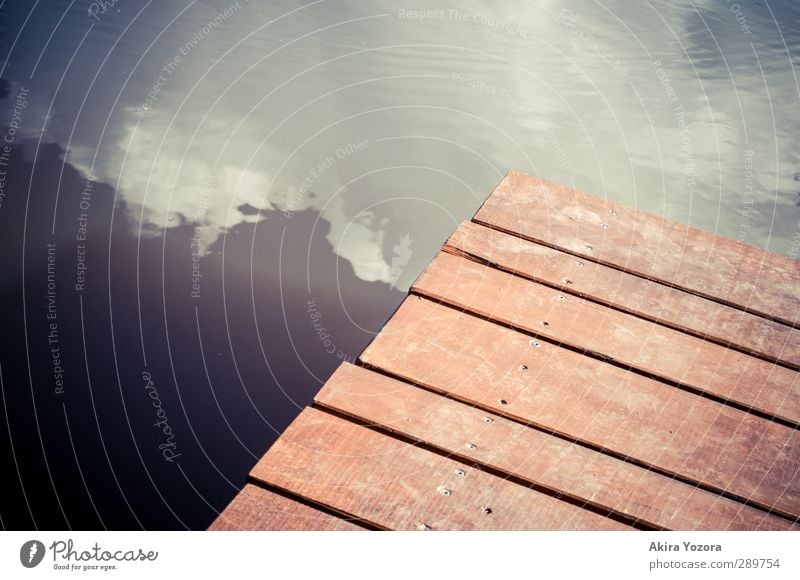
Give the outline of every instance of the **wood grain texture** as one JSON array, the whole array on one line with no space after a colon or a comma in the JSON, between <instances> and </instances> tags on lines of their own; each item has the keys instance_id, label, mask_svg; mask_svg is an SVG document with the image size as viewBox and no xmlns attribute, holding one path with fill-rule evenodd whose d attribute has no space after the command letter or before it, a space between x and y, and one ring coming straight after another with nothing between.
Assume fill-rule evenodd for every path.
<instances>
[{"instance_id":1,"label":"wood grain texture","mask_svg":"<svg viewBox=\"0 0 800 580\"><path fill-rule=\"evenodd\" d=\"M800 367L800 330L687 292L556 250L552 248L470 222L463 222L447 241L445 248L480 259L499 268L561 289L565 292L585 297L701 337L713 340L724 345L732 345L746 352L788 365L796 369Z\"/></svg>"},{"instance_id":2,"label":"wood grain texture","mask_svg":"<svg viewBox=\"0 0 800 580\"><path fill-rule=\"evenodd\" d=\"M594 303L451 254L440 253L415 283L414 290L424 295L579 349L601 354L631 367L796 424L800 423L800 372L774 364Z\"/></svg>"},{"instance_id":3,"label":"wood grain texture","mask_svg":"<svg viewBox=\"0 0 800 580\"><path fill-rule=\"evenodd\" d=\"M793 325L797 324L800 313L800 262L661 218L657 216L518 172L510 172L496 188L472 221L491 225L558 248L702 295Z\"/></svg>"},{"instance_id":4,"label":"wood grain texture","mask_svg":"<svg viewBox=\"0 0 800 580\"><path fill-rule=\"evenodd\" d=\"M212 525L211 529L581 530L634 529L625 522L665 529L796 529L800 516L800 329L800 266L799 262L513 171L506 176L472 220L460 227L414 285L413 292L359 358L369 369L344 364L316 396L317 408L306 408L253 468L249 483Z\"/></svg>"},{"instance_id":5,"label":"wood grain texture","mask_svg":"<svg viewBox=\"0 0 800 580\"><path fill-rule=\"evenodd\" d=\"M362 361L410 381L510 417L631 458L792 516L800 516L800 443L797 430L718 403L643 376L418 297L409 297L361 356Z\"/></svg>"},{"instance_id":6,"label":"wood grain texture","mask_svg":"<svg viewBox=\"0 0 800 580\"><path fill-rule=\"evenodd\" d=\"M691 485L542 432L473 407L360 367L343 363L314 398L317 403L365 422L399 433L468 461L476 461L483 465L577 499L627 516L656 528L686 530L785 530L797 528L791 522ZM465 452L465 443L472 443L476 448L470 452Z\"/></svg>"},{"instance_id":7,"label":"wood grain texture","mask_svg":"<svg viewBox=\"0 0 800 580\"><path fill-rule=\"evenodd\" d=\"M382 528L404 530L426 529L443 530L546 530L569 529L608 530L632 529L616 521L483 472L467 467L463 464L314 409L305 409L252 470L251 477L274 485ZM460 475L460 470L467 471L466 476Z\"/></svg>"},{"instance_id":8,"label":"wood grain texture","mask_svg":"<svg viewBox=\"0 0 800 580\"><path fill-rule=\"evenodd\" d=\"M251 484L247 484L210 526L208 530L217 531L252 530L269 531L309 531L313 530L326 531L353 531L364 530L364 528L356 524L334 516L322 511Z\"/></svg>"}]
</instances>

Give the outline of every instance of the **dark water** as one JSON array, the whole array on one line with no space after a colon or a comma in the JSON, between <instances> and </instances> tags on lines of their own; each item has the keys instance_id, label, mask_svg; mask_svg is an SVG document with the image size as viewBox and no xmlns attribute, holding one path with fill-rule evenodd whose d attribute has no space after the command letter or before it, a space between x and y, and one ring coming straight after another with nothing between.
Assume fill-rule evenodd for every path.
<instances>
[{"instance_id":1,"label":"dark water","mask_svg":"<svg viewBox=\"0 0 800 580\"><path fill-rule=\"evenodd\" d=\"M404 293L459 221L469 218L508 168L521 169L795 258L800 250L800 81L800 8L796 2L594 2L392 3L253 1L116 2L3 2L1 6L0 262L3 492L0 507L3 528L204 528L243 484L246 473L342 360L355 358L402 299Z\"/></svg>"}]
</instances>

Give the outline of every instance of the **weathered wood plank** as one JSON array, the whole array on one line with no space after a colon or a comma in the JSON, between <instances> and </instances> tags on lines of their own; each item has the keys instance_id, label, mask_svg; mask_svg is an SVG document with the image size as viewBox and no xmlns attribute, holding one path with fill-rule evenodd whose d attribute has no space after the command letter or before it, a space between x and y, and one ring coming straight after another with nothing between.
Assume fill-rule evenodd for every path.
<instances>
[{"instance_id":1,"label":"weathered wood plank","mask_svg":"<svg viewBox=\"0 0 800 580\"><path fill-rule=\"evenodd\" d=\"M412 295L404 303L361 356L362 361L413 382L516 419L635 459L641 462L749 500L793 517L800 517L800 438L798 431L600 361Z\"/></svg>"},{"instance_id":2,"label":"weathered wood plank","mask_svg":"<svg viewBox=\"0 0 800 580\"><path fill-rule=\"evenodd\" d=\"M464 465L460 463L314 409L305 409L252 470L251 477L288 490L295 494L387 529L518 530L592 529L632 529L616 521Z\"/></svg>"},{"instance_id":3,"label":"weathered wood plank","mask_svg":"<svg viewBox=\"0 0 800 580\"><path fill-rule=\"evenodd\" d=\"M304 504L248 483L212 524L208 529L213 531L232 530L259 530L263 531L300 530L353 531L365 529L360 526Z\"/></svg>"},{"instance_id":4,"label":"weathered wood plank","mask_svg":"<svg viewBox=\"0 0 800 580\"><path fill-rule=\"evenodd\" d=\"M317 403L342 413L402 434L467 460L477 461L491 468L595 505L630 517L658 528L686 530L786 530L796 528L789 521L674 479L531 428L360 367L343 363L314 398ZM472 443L476 448L470 453L465 453L465 443Z\"/></svg>"},{"instance_id":5,"label":"weathered wood plank","mask_svg":"<svg viewBox=\"0 0 800 580\"><path fill-rule=\"evenodd\" d=\"M582 350L599 353L638 370L708 393L796 424L800 423L800 373L774 364L594 303L448 253L440 253L415 283L414 290L427 296Z\"/></svg>"},{"instance_id":6,"label":"weathered wood plank","mask_svg":"<svg viewBox=\"0 0 800 580\"><path fill-rule=\"evenodd\" d=\"M657 216L518 172L510 172L497 187L472 221L491 225L558 248L702 295L793 325L797 323L800 310L800 262L661 218Z\"/></svg>"},{"instance_id":7,"label":"weathered wood plank","mask_svg":"<svg viewBox=\"0 0 800 580\"><path fill-rule=\"evenodd\" d=\"M696 295L562 252L558 250L470 222L463 222L449 238L445 248L481 259L501 269L560 288L567 292L587 297L640 316L726 345L730 344L744 351L792 366L800 369L800 330Z\"/></svg>"}]
</instances>

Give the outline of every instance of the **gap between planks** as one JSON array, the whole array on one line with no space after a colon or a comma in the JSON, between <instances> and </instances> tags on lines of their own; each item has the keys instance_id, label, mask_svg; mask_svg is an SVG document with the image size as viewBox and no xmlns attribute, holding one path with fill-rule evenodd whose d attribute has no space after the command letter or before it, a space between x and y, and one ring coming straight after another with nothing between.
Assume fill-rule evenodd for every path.
<instances>
[{"instance_id":1,"label":"gap between planks","mask_svg":"<svg viewBox=\"0 0 800 580\"><path fill-rule=\"evenodd\" d=\"M509 171L473 217L474 222L492 226L536 242L567 251L583 258L627 271L751 312L796 326L800 312L800 291L795 282L800 276L800 262L775 254L605 199L517 171Z\"/></svg>"},{"instance_id":2,"label":"gap between planks","mask_svg":"<svg viewBox=\"0 0 800 580\"><path fill-rule=\"evenodd\" d=\"M800 330L761 316L728 306L665 284L601 264L473 222L463 222L443 245L442 251L480 264L578 297L691 335L794 370L800 369Z\"/></svg>"},{"instance_id":3,"label":"gap between planks","mask_svg":"<svg viewBox=\"0 0 800 580\"><path fill-rule=\"evenodd\" d=\"M382 432L391 434L447 457L452 457L524 486L539 486L553 494L570 497L580 505L592 505L601 512L617 514L631 523L655 529L792 529L794 522L698 487L695 482L687 483L675 478L552 435L508 419L489 409L459 401L363 367L343 363L315 398L315 404ZM474 450L463 444L473 442Z\"/></svg>"},{"instance_id":4,"label":"gap between planks","mask_svg":"<svg viewBox=\"0 0 800 580\"><path fill-rule=\"evenodd\" d=\"M420 529L549 530L559 529L612 530L633 529L623 523L478 470L467 469L469 475L463 478L464 464L313 408L305 408L251 471L251 478L285 489L296 495L357 517L381 528L404 530Z\"/></svg>"},{"instance_id":5,"label":"gap between planks","mask_svg":"<svg viewBox=\"0 0 800 580\"><path fill-rule=\"evenodd\" d=\"M800 423L800 391L796 388L800 376L797 372L698 338L589 301L519 277L441 251L414 284L412 292L492 320L569 346L579 351L599 354L601 358L609 357L619 364L739 406L796 426Z\"/></svg>"},{"instance_id":6,"label":"gap between planks","mask_svg":"<svg viewBox=\"0 0 800 580\"><path fill-rule=\"evenodd\" d=\"M707 399L548 343L538 343L522 333L418 297L410 297L360 357L361 363L393 376L526 424L584 443L594 449L613 453L692 483L696 482L715 492L796 518L799 514L797 483L792 494L784 498L761 481L762 474L791 469L793 464L787 459L800 444L797 431ZM799 476L788 472L781 478L790 483ZM699 462L701 455L714 449L713 455ZM643 413L658 413L645 420Z\"/></svg>"}]
</instances>

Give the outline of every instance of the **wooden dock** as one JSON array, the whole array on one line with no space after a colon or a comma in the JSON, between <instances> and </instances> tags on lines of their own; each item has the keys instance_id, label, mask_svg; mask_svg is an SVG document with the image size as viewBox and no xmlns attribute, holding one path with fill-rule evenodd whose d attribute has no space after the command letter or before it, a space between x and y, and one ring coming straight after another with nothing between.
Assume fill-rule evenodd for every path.
<instances>
[{"instance_id":1,"label":"wooden dock","mask_svg":"<svg viewBox=\"0 0 800 580\"><path fill-rule=\"evenodd\" d=\"M252 470L247 484L210 529L307 530L550 530L565 529L784 530L800 528L800 328L800 264L796 261L514 171L506 176L471 221L461 224L415 284L406 299L354 365L344 364Z\"/></svg>"}]
</instances>

